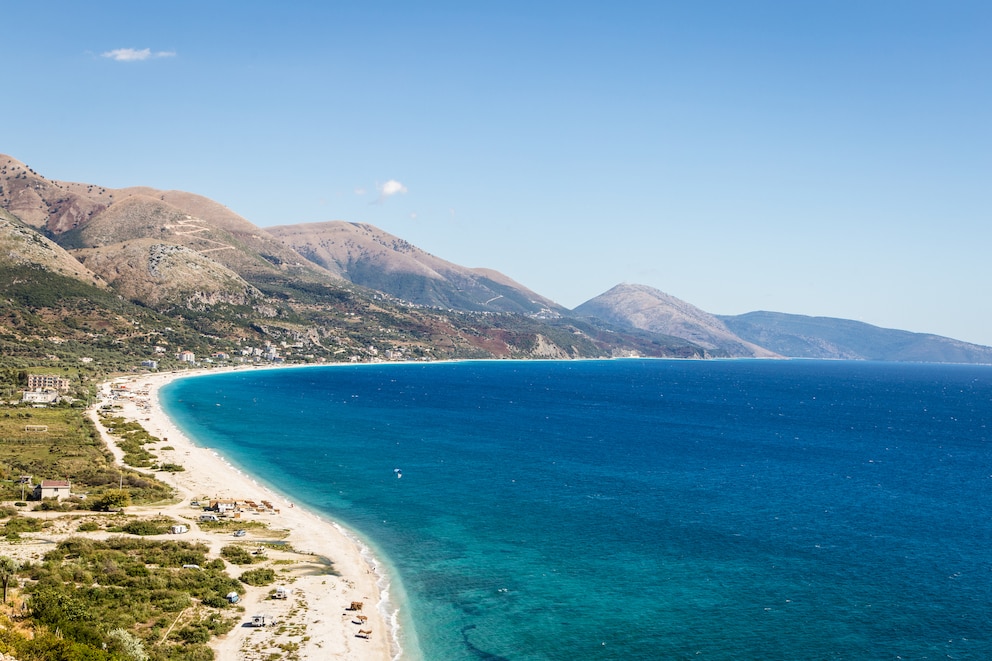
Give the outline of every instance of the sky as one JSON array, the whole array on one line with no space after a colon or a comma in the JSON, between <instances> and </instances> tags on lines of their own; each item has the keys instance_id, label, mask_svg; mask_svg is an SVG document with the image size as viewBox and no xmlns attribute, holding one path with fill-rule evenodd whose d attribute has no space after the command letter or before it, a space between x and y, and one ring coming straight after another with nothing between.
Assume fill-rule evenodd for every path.
<instances>
[{"instance_id":1,"label":"sky","mask_svg":"<svg viewBox=\"0 0 992 661\"><path fill-rule=\"evenodd\" d=\"M0 150L54 180L189 191L214 199L260 227L334 220L369 223L457 265L495 269L570 309L624 281L654 287L717 315L762 310L845 318L992 346L992 3L949 0L593 2L441 2L259 2L254 1L3 2L5 62L0 109Z\"/></svg>"}]
</instances>

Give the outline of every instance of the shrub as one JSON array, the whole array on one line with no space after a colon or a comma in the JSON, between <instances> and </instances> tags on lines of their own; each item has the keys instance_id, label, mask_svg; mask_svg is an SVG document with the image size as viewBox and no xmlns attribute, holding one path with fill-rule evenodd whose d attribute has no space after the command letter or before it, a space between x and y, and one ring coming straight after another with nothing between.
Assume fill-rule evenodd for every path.
<instances>
[{"instance_id":1,"label":"shrub","mask_svg":"<svg viewBox=\"0 0 992 661\"><path fill-rule=\"evenodd\" d=\"M131 501L130 493L126 490L117 489L113 489L105 492L102 497L93 502L93 509L96 511L113 511L121 509L130 505Z\"/></svg>"},{"instance_id":2,"label":"shrub","mask_svg":"<svg viewBox=\"0 0 992 661\"><path fill-rule=\"evenodd\" d=\"M42 520L28 517L11 517L5 525L5 530L8 534L12 533L33 532L41 531L44 522Z\"/></svg>"},{"instance_id":3,"label":"shrub","mask_svg":"<svg viewBox=\"0 0 992 661\"><path fill-rule=\"evenodd\" d=\"M202 603L206 606L217 608L224 608L228 606L229 602L226 598L219 595L211 595L202 599Z\"/></svg>"},{"instance_id":4,"label":"shrub","mask_svg":"<svg viewBox=\"0 0 992 661\"><path fill-rule=\"evenodd\" d=\"M63 501L53 498L48 498L41 501L38 509L42 511L70 511L76 509L77 503L70 501Z\"/></svg>"},{"instance_id":5,"label":"shrub","mask_svg":"<svg viewBox=\"0 0 992 661\"><path fill-rule=\"evenodd\" d=\"M142 642L138 637L122 628L118 628L109 632L108 637L108 649L113 653L115 653L130 661L146 661L150 658L145 650Z\"/></svg>"},{"instance_id":6,"label":"shrub","mask_svg":"<svg viewBox=\"0 0 992 661\"><path fill-rule=\"evenodd\" d=\"M245 571L239 578L240 581L248 585L257 586L262 586L271 584L275 579L275 573L272 569L264 568Z\"/></svg>"},{"instance_id":7,"label":"shrub","mask_svg":"<svg viewBox=\"0 0 992 661\"><path fill-rule=\"evenodd\" d=\"M253 564L255 558L246 548L239 546L230 545L221 548L220 553L221 557L225 559L229 562L236 565L248 565Z\"/></svg>"},{"instance_id":8,"label":"shrub","mask_svg":"<svg viewBox=\"0 0 992 661\"><path fill-rule=\"evenodd\" d=\"M143 536L164 534L169 530L165 523L159 521L145 520L136 520L127 523L122 527L122 531L130 534Z\"/></svg>"},{"instance_id":9,"label":"shrub","mask_svg":"<svg viewBox=\"0 0 992 661\"><path fill-rule=\"evenodd\" d=\"M178 612L183 610L189 606L191 602L189 595L178 590L167 589L154 591L151 595L151 599L157 607L166 612Z\"/></svg>"},{"instance_id":10,"label":"shrub","mask_svg":"<svg viewBox=\"0 0 992 661\"><path fill-rule=\"evenodd\" d=\"M198 623L187 626L179 630L177 634L178 638L187 643L206 643L210 638L210 629Z\"/></svg>"}]
</instances>

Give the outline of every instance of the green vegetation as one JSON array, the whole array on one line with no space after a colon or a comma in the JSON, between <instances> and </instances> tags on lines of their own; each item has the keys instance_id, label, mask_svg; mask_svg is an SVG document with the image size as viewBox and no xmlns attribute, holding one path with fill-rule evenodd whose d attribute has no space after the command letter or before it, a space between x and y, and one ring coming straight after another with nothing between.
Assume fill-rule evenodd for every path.
<instances>
[{"instance_id":1,"label":"green vegetation","mask_svg":"<svg viewBox=\"0 0 992 661\"><path fill-rule=\"evenodd\" d=\"M5 356L0 371L0 498L17 504L0 508L0 535L15 544L29 535L82 518L75 530L89 533L103 528L124 534L103 542L76 536L61 543L40 562L18 567L15 561L0 555L0 582L5 602L13 595L13 611L22 614L16 625L0 616L0 651L23 661L164 660L207 661L214 657L206 643L211 636L228 631L235 624L225 594L245 591L242 583L226 574L224 560L210 557L206 546L168 540L143 540L139 536L164 534L174 522L164 516L150 519L113 515L70 516L52 519L21 515L21 509L57 511L88 510L116 512L134 504L153 504L173 499L173 490L150 476L116 466L94 425L77 406L63 405L39 409L9 404L16 389L22 387L28 373L54 373L74 381L93 378L82 370L62 370L48 366L11 367ZM136 425L111 417L108 423L128 450L127 457L134 466L150 463L150 455L143 446L158 440ZM32 486L43 479L69 479L73 498L30 502Z\"/></svg>"},{"instance_id":2,"label":"green vegetation","mask_svg":"<svg viewBox=\"0 0 992 661\"><path fill-rule=\"evenodd\" d=\"M78 499L47 504L47 508L63 509L88 508L106 511L134 504L147 504L164 501L172 497L172 489L162 483L133 471L119 469L91 421L77 408L24 409L17 407L0 407L0 500L18 500L31 496L30 485L20 483L20 476L30 476L35 483L43 479L67 479L71 482L73 495L87 495L85 500ZM30 426L46 426L47 432L29 431Z\"/></svg>"},{"instance_id":3,"label":"green vegetation","mask_svg":"<svg viewBox=\"0 0 992 661\"><path fill-rule=\"evenodd\" d=\"M169 532L170 527L174 524L174 520L163 518L158 518L154 519L138 519L129 521L118 529L114 528L109 529L112 532L122 532L133 535L144 536L165 534Z\"/></svg>"},{"instance_id":4,"label":"green vegetation","mask_svg":"<svg viewBox=\"0 0 992 661\"><path fill-rule=\"evenodd\" d=\"M2 603L6 606L8 588L15 579L16 574L20 567L18 563L12 558L5 556L0 556L0 584L2 584Z\"/></svg>"},{"instance_id":5,"label":"green vegetation","mask_svg":"<svg viewBox=\"0 0 992 661\"><path fill-rule=\"evenodd\" d=\"M38 655L33 642L12 636L0 639L0 645L21 653L17 658L121 659L122 650L143 650L150 661L169 659L213 659L212 652L205 645L210 636L229 631L234 626L234 619L223 614L230 607L225 595L231 592L244 593L242 585L223 572L224 563L219 559L209 560L206 545L172 541L149 541L125 537L113 537L104 542L82 538L70 538L61 543L38 564L25 567L23 572L29 580L24 589L30 596L29 614L34 623L49 631L58 631L64 640L71 644L63 657ZM3 576L3 561L0 557L0 580ZM110 653L103 657L104 644Z\"/></svg>"},{"instance_id":6,"label":"green vegetation","mask_svg":"<svg viewBox=\"0 0 992 661\"><path fill-rule=\"evenodd\" d=\"M275 581L275 573L272 569L264 568L259 568L246 571L239 576L239 580L247 585L258 586L263 586L271 584Z\"/></svg>"},{"instance_id":7,"label":"green vegetation","mask_svg":"<svg viewBox=\"0 0 992 661\"><path fill-rule=\"evenodd\" d=\"M198 524L202 530L217 531L234 531L240 529L250 530L253 529L266 529L268 526L265 522L225 518L217 521L203 521Z\"/></svg>"},{"instance_id":8,"label":"green vegetation","mask_svg":"<svg viewBox=\"0 0 992 661\"><path fill-rule=\"evenodd\" d=\"M18 533L37 532L45 528L46 522L41 519L21 516L12 516L6 523L3 528L3 532L6 536L12 533Z\"/></svg>"},{"instance_id":9,"label":"green vegetation","mask_svg":"<svg viewBox=\"0 0 992 661\"><path fill-rule=\"evenodd\" d=\"M220 552L220 556L232 564L239 565L248 565L265 560L265 556L255 555L248 551L245 547L236 545L229 545L223 547Z\"/></svg>"},{"instance_id":10,"label":"green vegetation","mask_svg":"<svg viewBox=\"0 0 992 661\"><path fill-rule=\"evenodd\" d=\"M147 468L152 466L155 457L144 448L145 444L157 443L162 441L147 432L139 423L127 421L123 418L106 415L101 415L101 422L108 432L117 438L116 443L125 454L124 462L132 467Z\"/></svg>"}]
</instances>

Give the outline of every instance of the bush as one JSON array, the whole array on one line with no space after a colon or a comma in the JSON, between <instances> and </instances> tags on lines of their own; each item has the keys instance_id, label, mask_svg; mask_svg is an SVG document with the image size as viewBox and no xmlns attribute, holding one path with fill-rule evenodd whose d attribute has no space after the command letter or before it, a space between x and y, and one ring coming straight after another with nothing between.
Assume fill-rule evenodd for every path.
<instances>
[{"instance_id":1,"label":"bush","mask_svg":"<svg viewBox=\"0 0 992 661\"><path fill-rule=\"evenodd\" d=\"M189 606L191 602L189 595L178 590L168 589L154 591L150 597L157 607L166 612L178 612L183 610Z\"/></svg>"},{"instance_id":2,"label":"bush","mask_svg":"<svg viewBox=\"0 0 992 661\"><path fill-rule=\"evenodd\" d=\"M122 531L129 534L143 536L165 534L168 530L168 526L164 523L160 521L144 520L135 520L128 523L122 527Z\"/></svg>"},{"instance_id":3,"label":"bush","mask_svg":"<svg viewBox=\"0 0 992 661\"><path fill-rule=\"evenodd\" d=\"M42 511L70 511L77 508L77 503L72 501L63 501L53 498L48 498L41 501L38 509Z\"/></svg>"},{"instance_id":4,"label":"bush","mask_svg":"<svg viewBox=\"0 0 992 661\"><path fill-rule=\"evenodd\" d=\"M206 643L210 638L210 630L201 624L197 623L185 627L179 630L176 635L181 640L187 643Z\"/></svg>"},{"instance_id":5,"label":"bush","mask_svg":"<svg viewBox=\"0 0 992 661\"><path fill-rule=\"evenodd\" d=\"M245 571L239 578L240 581L248 585L257 586L263 586L271 584L275 579L275 572L271 569L262 568Z\"/></svg>"},{"instance_id":6,"label":"bush","mask_svg":"<svg viewBox=\"0 0 992 661\"><path fill-rule=\"evenodd\" d=\"M121 657L130 661L147 661L149 657L145 650L142 642L138 637L122 628L118 628L109 632L108 637L108 648L111 652L120 655Z\"/></svg>"},{"instance_id":7,"label":"bush","mask_svg":"<svg viewBox=\"0 0 992 661\"><path fill-rule=\"evenodd\" d=\"M13 533L34 532L38 532L43 528L44 520L28 517L19 517L11 517L6 524L4 528L7 534Z\"/></svg>"},{"instance_id":8,"label":"bush","mask_svg":"<svg viewBox=\"0 0 992 661\"><path fill-rule=\"evenodd\" d=\"M219 595L211 595L202 599L203 605L215 608L224 608L230 605L229 601L226 598Z\"/></svg>"},{"instance_id":9,"label":"bush","mask_svg":"<svg viewBox=\"0 0 992 661\"><path fill-rule=\"evenodd\" d=\"M221 548L220 553L221 557L225 559L229 562L236 565L250 565L255 561L255 557L246 548L239 546L229 545Z\"/></svg>"},{"instance_id":10,"label":"bush","mask_svg":"<svg viewBox=\"0 0 992 661\"><path fill-rule=\"evenodd\" d=\"M130 494L127 490L113 489L105 492L102 497L95 501L92 506L95 511L115 511L131 505L131 499Z\"/></svg>"}]
</instances>

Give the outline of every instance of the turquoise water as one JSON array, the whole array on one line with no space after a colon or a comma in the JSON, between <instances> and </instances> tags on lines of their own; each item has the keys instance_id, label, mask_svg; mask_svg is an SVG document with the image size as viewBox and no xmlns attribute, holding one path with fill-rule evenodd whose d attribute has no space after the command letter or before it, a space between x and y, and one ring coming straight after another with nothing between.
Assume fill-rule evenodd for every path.
<instances>
[{"instance_id":1,"label":"turquoise water","mask_svg":"<svg viewBox=\"0 0 992 661\"><path fill-rule=\"evenodd\" d=\"M404 586L405 646L410 657L432 659L992 659L992 367L903 365L846 362L624 360L576 362L480 362L419 365L373 365L240 372L176 381L162 392L167 411L193 439L311 508L349 526L372 544Z\"/></svg>"}]
</instances>

